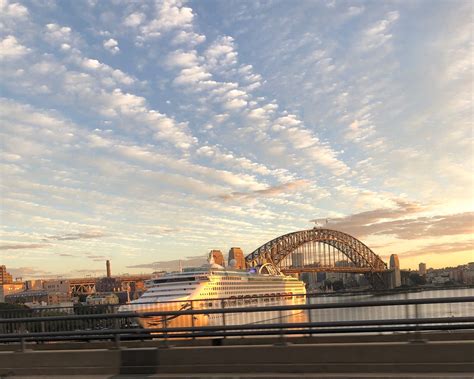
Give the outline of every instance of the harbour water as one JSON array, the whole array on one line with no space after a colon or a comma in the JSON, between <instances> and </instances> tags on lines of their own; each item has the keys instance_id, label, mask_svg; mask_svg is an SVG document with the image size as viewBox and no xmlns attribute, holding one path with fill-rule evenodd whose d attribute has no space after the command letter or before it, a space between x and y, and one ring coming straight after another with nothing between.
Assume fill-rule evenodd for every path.
<instances>
[{"instance_id":1,"label":"harbour water","mask_svg":"<svg viewBox=\"0 0 474 379\"><path fill-rule=\"evenodd\" d=\"M474 313L474 303L450 303L448 304L431 304L364 307L329 309L316 309L311 312L311 318L313 322L363 320L424 318L433 317L453 317L472 316ZM441 289L380 295L376 294L324 295L307 298L309 302L313 304L343 303L369 301L401 300L410 299L424 299L449 298L469 296L474 296L474 288L461 288L457 289Z\"/></svg>"},{"instance_id":2,"label":"harbour water","mask_svg":"<svg viewBox=\"0 0 474 379\"><path fill-rule=\"evenodd\" d=\"M403 319L435 318L472 316L474 312L474 303L450 303L446 304L431 304L380 306L333 308L329 309L317 308L310 310L299 311L267 312L252 312L226 315L229 324L290 323L345 321L372 320ZM387 294L382 295L369 293L363 294L341 294L308 296L306 303L315 304L352 303L370 301L382 301L416 299L430 299L474 296L474 288L463 288L461 289L446 289ZM222 325L222 315L217 315L216 320L210 324L214 325Z\"/></svg>"}]
</instances>

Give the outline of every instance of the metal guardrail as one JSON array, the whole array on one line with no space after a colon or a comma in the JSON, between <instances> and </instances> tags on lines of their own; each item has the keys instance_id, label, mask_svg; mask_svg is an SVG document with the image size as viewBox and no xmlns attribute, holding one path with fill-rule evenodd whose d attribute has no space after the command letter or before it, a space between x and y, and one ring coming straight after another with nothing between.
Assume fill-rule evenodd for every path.
<instances>
[{"instance_id":1,"label":"metal guardrail","mask_svg":"<svg viewBox=\"0 0 474 379\"><path fill-rule=\"evenodd\" d=\"M355 333L413 332L468 329L474 330L474 297L457 297L348 302L256 307L228 307L228 299L220 299L221 308L203 309L185 309L177 311L129 312L118 313L68 314L50 316L6 317L0 313L0 343L25 342L39 342L73 340L114 340L118 344L121 339L139 339L160 338L165 340L177 338L219 338L257 336L278 336L282 338L287 335L305 335ZM366 319L353 319L337 320L338 312L347 313L354 309L367 311L373 317ZM159 320L160 327L148 328L139 328L136 322L137 318ZM197 316L208 320L215 316L215 325L196 325ZM427 313L437 313L434 318L423 314L427 307L444 307ZM325 312L334 312L327 314L335 318L328 321L317 320L319 316ZM263 315L270 316L262 322L253 322L254 316ZM393 315L395 309L402 312L404 317ZM381 309L382 318L374 317ZM175 320L185 320L182 326Z\"/></svg>"},{"instance_id":2,"label":"metal guardrail","mask_svg":"<svg viewBox=\"0 0 474 379\"><path fill-rule=\"evenodd\" d=\"M7 318L32 317L42 317L51 316L55 314L82 314L86 315L101 314L116 314L121 305L114 305L108 304L92 305L76 304L72 306L42 307L33 308L0 310L0 319ZM160 304L165 304L169 305L186 303L190 309L202 308L203 304L211 302L214 303L220 303L222 309L229 301L236 301L236 298L213 298L211 299L205 299L181 301L161 301ZM406 298L399 300L385 300L349 302L331 302L328 304L333 304L335 309L337 303L346 308L351 306L347 304L355 304L354 307L358 307L361 303L374 303L374 306L383 305L382 302L393 302L393 304L408 305L406 302L411 300ZM289 297L294 298L303 297L309 300L317 298L321 299L325 299L327 295L335 296L332 294L319 294L309 293L305 295L275 295L274 298L283 297ZM446 302L450 299L461 298L457 296L455 297L429 298L411 299L417 301L424 301L431 304ZM260 300L267 295L253 295L252 297L238 298L238 302ZM149 305L153 307L157 304L153 302L148 303L144 302L139 305ZM352 292L351 295L365 295L365 293L357 292ZM337 297L333 299L344 299L344 295ZM322 307L328 303L317 303ZM401 293L401 295L408 295L408 293Z\"/></svg>"},{"instance_id":3,"label":"metal guardrail","mask_svg":"<svg viewBox=\"0 0 474 379\"><path fill-rule=\"evenodd\" d=\"M345 302L335 303L302 304L298 305L283 305L259 307L238 307L226 308L226 299L217 299L223 305L221 308L209 309L194 309L191 307L178 311L127 312L78 314L67 314L60 316L21 317L13 318L8 318L0 317L0 323L17 322L50 321L82 319L93 319L102 318L107 319L129 317L166 316L174 315L211 314L255 312L272 311L288 310L329 309L352 308L390 306L409 305L438 304L461 303L474 303L474 297L470 296L466 297L455 297L410 299L372 301ZM179 302L168 302L171 303L188 303L186 300ZM156 303L141 303L144 304L156 305ZM201 302L205 302L209 300L198 300Z\"/></svg>"}]
</instances>

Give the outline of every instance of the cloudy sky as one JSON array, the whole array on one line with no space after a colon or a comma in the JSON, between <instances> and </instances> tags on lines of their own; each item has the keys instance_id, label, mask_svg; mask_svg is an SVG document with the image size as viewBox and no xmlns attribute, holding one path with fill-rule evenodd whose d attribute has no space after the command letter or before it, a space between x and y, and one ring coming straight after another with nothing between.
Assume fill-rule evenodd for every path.
<instances>
[{"instance_id":1,"label":"cloudy sky","mask_svg":"<svg viewBox=\"0 0 474 379\"><path fill-rule=\"evenodd\" d=\"M397 252L403 268L414 268L422 261L435 268L474 261L473 234L473 52L472 3L468 1L216 1L109 1L0 0L1 118L1 260L14 274L26 277L60 275L73 276L104 273L104 259L111 259L114 273L139 273L174 265L179 259L195 261L211 249L241 246L246 254L278 235L313 227L309 220L329 218L329 227L355 235L383 257Z\"/></svg>"}]
</instances>

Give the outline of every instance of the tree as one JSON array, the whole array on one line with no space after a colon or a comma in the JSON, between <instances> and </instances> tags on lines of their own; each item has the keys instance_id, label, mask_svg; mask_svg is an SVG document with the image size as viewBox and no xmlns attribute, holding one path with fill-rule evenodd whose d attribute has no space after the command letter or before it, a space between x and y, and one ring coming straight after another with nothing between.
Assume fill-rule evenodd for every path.
<instances>
[{"instance_id":1,"label":"tree","mask_svg":"<svg viewBox=\"0 0 474 379\"><path fill-rule=\"evenodd\" d=\"M409 278L415 285L425 285L426 283L426 279L425 277L420 275L417 273L410 273Z\"/></svg>"},{"instance_id":2,"label":"tree","mask_svg":"<svg viewBox=\"0 0 474 379\"><path fill-rule=\"evenodd\" d=\"M342 289L344 289L344 285L342 280L337 280L332 283L332 284L334 291L344 290Z\"/></svg>"},{"instance_id":3,"label":"tree","mask_svg":"<svg viewBox=\"0 0 474 379\"><path fill-rule=\"evenodd\" d=\"M0 302L0 311L9 310L22 310L29 309L28 307L23 304L12 304L8 303Z\"/></svg>"}]
</instances>

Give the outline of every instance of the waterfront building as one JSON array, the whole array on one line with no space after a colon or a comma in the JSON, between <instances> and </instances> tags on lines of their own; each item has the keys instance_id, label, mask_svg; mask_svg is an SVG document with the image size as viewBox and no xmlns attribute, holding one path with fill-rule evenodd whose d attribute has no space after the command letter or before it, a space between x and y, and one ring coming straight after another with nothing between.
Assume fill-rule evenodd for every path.
<instances>
[{"instance_id":1,"label":"waterfront building","mask_svg":"<svg viewBox=\"0 0 474 379\"><path fill-rule=\"evenodd\" d=\"M326 280L326 273L324 272L317 272L317 282L322 283Z\"/></svg>"},{"instance_id":2,"label":"waterfront building","mask_svg":"<svg viewBox=\"0 0 474 379\"><path fill-rule=\"evenodd\" d=\"M48 294L47 299L47 305L57 305L66 302L70 302L72 298L71 284L69 280L61 279L55 280L48 280L43 282L43 288L46 292Z\"/></svg>"},{"instance_id":3,"label":"waterfront building","mask_svg":"<svg viewBox=\"0 0 474 379\"><path fill-rule=\"evenodd\" d=\"M463 273L463 280L465 284L472 285L474 284L474 270L468 270Z\"/></svg>"},{"instance_id":4,"label":"waterfront building","mask_svg":"<svg viewBox=\"0 0 474 379\"><path fill-rule=\"evenodd\" d=\"M300 278L306 285L310 290L314 290L318 288L319 287L321 283L318 283L317 276L318 273L314 272L303 272L305 273L301 273Z\"/></svg>"},{"instance_id":5,"label":"waterfront building","mask_svg":"<svg viewBox=\"0 0 474 379\"><path fill-rule=\"evenodd\" d=\"M389 287L392 288L400 287L402 283L401 278L400 266L399 259L398 255L394 254L393 253L390 257L389 264L390 269L389 282Z\"/></svg>"},{"instance_id":6,"label":"waterfront building","mask_svg":"<svg viewBox=\"0 0 474 379\"><path fill-rule=\"evenodd\" d=\"M8 273L5 265L0 265L0 284L5 284L12 283L13 281L12 275L9 273Z\"/></svg>"},{"instance_id":7,"label":"waterfront building","mask_svg":"<svg viewBox=\"0 0 474 379\"><path fill-rule=\"evenodd\" d=\"M414 284L412 280L410 278L410 274L415 271L405 270L401 270L400 275L401 273L401 285L408 286L413 286Z\"/></svg>"},{"instance_id":8,"label":"waterfront building","mask_svg":"<svg viewBox=\"0 0 474 379\"><path fill-rule=\"evenodd\" d=\"M228 266L231 267L231 263L234 259L236 265L232 268L239 269L245 269L245 261L244 254L241 248L237 247L233 247L229 250L228 261Z\"/></svg>"},{"instance_id":9,"label":"waterfront building","mask_svg":"<svg viewBox=\"0 0 474 379\"><path fill-rule=\"evenodd\" d=\"M449 273L449 277L452 282L460 284L464 282L464 274L463 270L459 267L452 269Z\"/></svg>"},{"instance_id":10,"label":"waterfront building","mask_svg":"<svg viewBox=\"0 0 474 379\"><path fill-rule=\"evenodd\" d=\"M304 265L304 254L301 252L293 252L291 255L292 261L292 265L294 268L303 267Z\"/></svg>"},{"instance_id":11,"label":"waterfront building","mask_svg":"<svg viewBox=\"0 0 474 379\"><path fill-rule=\"evenodd\" d=\"M223 254L220 250L211 250L209 254L211 256L214 261L214 263L219 265L223 267L225 266Z\"/></svg>"},{"instance_id":12,"label":"waterfront building","mask_svg":"<svg viewBox=\"0 0 474 379\"><path fill-rule=\"evenodd\" d=\"M61 292L57 292L53 293L49 292L47 298L47 304L50 305L58 305L71 302L71 295L67 293Z\"/></svg>"},{"instance_id":13,"label":"waterfront building","mask_svg":"<svg viewBox=\"0 0 474 379\"><path fill-rule=\"evenodd\" d=\"M394 254L393 253L390 257L390 269L394 269L396 268L400 269L399 259L398 255Z\"/></svg>"},{"instance_id":14,"label":"waterfront building","mask_svg":"<svg viewBox=\"0 0 474 379\"><path fill-rule=\"evenodd\" d=\"M20 282L13 282L9 283L6 283L0 284L0 302L5 302L5 296L13 294L24 291L24 284Z\"/></svg>"},{"instance_id":15,"label":"waterfront building","mask_svg":"<svg viewBox=\"0 0 474 379\"><path fill-rule=\"evenodd\" d=\"M119 278L108 277L104 277L102 278L97 280L95 285L97 293L98 292L104 293L107 292L117 292L122 290L122 284Z\"/></svg>"},{"instance_id":16,"label":"waterfront building","mask_svg":"<svg viewBox=\"0 0 474 379\"><path fill-rule=\"evenodd\" d=\"M12 304L37 304L48 305L48 293L44 290L29 290L27 291L23 291L11 294L5 296L5 302Z\"/></svg>"},{"instance_id":17,"label":"waterfront building","mask_svg":"<svg viewBox=\"0 0 474 379\"><path fill-rule=\"evenodd\" d=\"M96 293L88 296L87 295L86 301L87 305L115 305L119 304L119 298L116 294L112 293Z\"/></svg>"},{"instance_id":18,"label":"waterfront building","mask_svg":"<svg viewBox=\"0 0 474 379\"><path fill-rule=\"evenodd\" d=\"M390 270L389 275L389 288L393 289L394 288L400 287L402 285L401 272L399 268L394 268Z\"/></svg>"},{"instance_id":19,"label":"waterfront building","mask_svg":"<svg viewBox=\"0 0 474 379\"><path fill-rule=\"evenodd\" d=\"M44 281L43 286L43 287L47 292L52 293L52 292L56 293L60 292L62 293L66 293L70 294L71 293L70 284L69 280L62 279L58 279L56 280L50 280Z\"/></svg>"},{"instance_id":20,"label":"waterfront building","mask_svg":"<svg viewBox=\"0 0 474 379\"><path fill-rule=\"evenodd\" d=\"M24 282L25 286L25 290L29 291L38 290L43 290L44 288L44 281L40 279L35 279L37 280L27 280Z\"/></svg>"},{"instance_id":21,"label":"waterfront building","mask_svg":"<svg viewBox=\"0 0 474 379\"><path fill-rule=\"evenodd\" d=\"M427 270L426 269L426 263L420 263L419 266L419 274L423 276L426 275Z\"/></svg>"}]
</instances>

